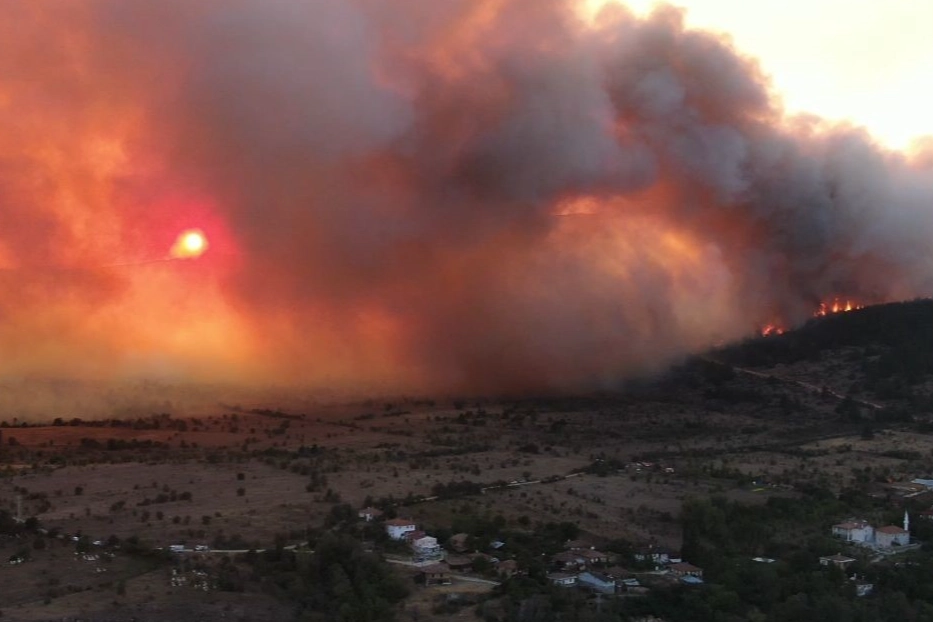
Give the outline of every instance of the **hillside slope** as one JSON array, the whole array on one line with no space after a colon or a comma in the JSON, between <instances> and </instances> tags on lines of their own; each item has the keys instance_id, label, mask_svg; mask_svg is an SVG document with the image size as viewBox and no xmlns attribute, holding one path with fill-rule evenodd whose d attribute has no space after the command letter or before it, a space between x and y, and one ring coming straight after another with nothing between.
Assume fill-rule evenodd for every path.
<instances>
[{"instance_id":1,"label":"hillside slope","mask_svg":"<svg viewBox=\"0 0 933 622\"><path fill-rule=\"evenodd\" d=\"M870 404L885 406L889 414L927 411L933 408L933 300L926 299L874 306L813 319L798 329L779 335L758 338L725 347L711 353L709 358L734 367L811 385Z\"/></svg>"}]
</instances>

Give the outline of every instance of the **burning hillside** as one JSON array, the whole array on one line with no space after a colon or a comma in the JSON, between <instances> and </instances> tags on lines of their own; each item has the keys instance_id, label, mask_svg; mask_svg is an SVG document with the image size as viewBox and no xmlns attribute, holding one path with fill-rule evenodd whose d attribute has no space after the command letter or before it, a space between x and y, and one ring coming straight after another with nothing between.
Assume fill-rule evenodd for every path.
<instances>
[{"instance_id":1,"label":"burning hillside","mask_svg":"<svg viewBox=\"0 0 933 622\"><path fill-rule=\"evenodd\" d=\"M814 316L821 317L833 314L847 312L863 308L863 305L847 300L841 300L837 298L830 303L821 303L818 309L814 312Z\"/></svg>"},{"instance_id":2,"label":"burning hillside","mask_svg":"<svg viewBox=\"0 0 933 622\"><path fill-rule=\"evenodd\" d=\"M181 1L90 0L65 4L14 2L0 4L2 207L0 211L0 373L89 377L151 376L430 390L575 390L611 385L622 375L650 371L683 355L773 325L775 331L807 321L817 304L843 292L866 304L933 294L933 156L884 151L861 129L786 117L760 68L716 34L687 30L678 10L662 7L645 20L613 5L589 21L570 0L456 0L440 3L370 0Z\"/></svg>"},{"instance_id":3,"label":"burning hillside","mask_svg":"<svg viewBox=\"0 0 933 622\"><path fill-rule=\"evenodd\" d=\"M864 305L848 300L842 300L838 298L834 298L831 303L824 302L820 303L818 307L813 313L813 317L824 317L840 313L844 313L864 308ZM779 323L768 323L760 329L761 336L774 336L783 334L788 330L785 326Z\"/></svg>"}]
</instances>

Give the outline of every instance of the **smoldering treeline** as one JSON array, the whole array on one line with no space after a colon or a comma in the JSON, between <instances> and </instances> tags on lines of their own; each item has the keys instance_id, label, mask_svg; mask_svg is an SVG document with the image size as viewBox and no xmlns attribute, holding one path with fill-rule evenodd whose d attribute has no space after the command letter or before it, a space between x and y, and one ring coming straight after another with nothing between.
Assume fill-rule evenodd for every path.
<instances>
[{"instance_id":1,"label":"smoldering treeline","mask_svg":"<svg viewBox=\"0 0 933 622\"><path fill-rule=\"evenodd\" d=\"M425 390L519 391L574 390L611 386L626 374L648 372L690 351L749 334L767 322L800 323L823 301L839 296L867 303L933 294L933 171L930 153L901 154L882 150L860 129L785 117L760 68L716 34L686 30L676 9L662 8L644 20L611 6L592 24L582 21L569 0L202 0L90 0L80 3L0 2L0 338L4 372L88 376L147 375ZM133 269L111 267L165 252L181 227L204 228L213 252L200 260Z\"/></svg>"}]
</instances>

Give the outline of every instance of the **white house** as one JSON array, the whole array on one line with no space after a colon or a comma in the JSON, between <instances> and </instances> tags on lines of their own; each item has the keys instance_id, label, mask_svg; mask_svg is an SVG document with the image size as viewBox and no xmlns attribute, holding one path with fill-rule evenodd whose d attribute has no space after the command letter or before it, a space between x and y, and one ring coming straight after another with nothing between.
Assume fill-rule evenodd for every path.
<instances>
[{"instance_id":1,"label":"white house","mask_svg":"<svg viewBox=\"0 0 933 622\"><path fill-rule=\"evenodd\" d=\"M857 520L853 519L839 524L833 525L832 530L832 535L848 542L861 543L872 542L874 539L874 529L866 520Z\"/></svg>"},{"instance_id":2,"label":"white house","mask_svg":"<svg viewBox=\"0 0 933 622\"><path fill-rule=\"evenodd\" d=\"M909 528L909 516L907 511L905 511L903 521L903 528L895 526L887 526L876 529L875 542L878 546L889 548L895 546L905 546L910 543Z\"/></svg>"},{"instance_id":3,"label":"white house","mask_svg":"<svg viewBox=\"0 0 933 622\"><path fill-rule=\"evenodd\" d=\"M437 539L431 536L424 536L411 543L414 554L415 561L436 561L442 559L443 555L443 550L439 545Z\"/></svg>"},{"instance_id":4,"label":"white house","mask_svg":"<svg viewBox=\"0 0 933 622\"><path fill-rule=\"evenodd\" d=\"M387 533L392 540L403 540L406 534L416 530L416 525L414 521L410 519L397 518L386 521L385 525Z\"/></svg>"},{"instance_id":5,"label":"white house","mask_svg":"<svg viewBox=\"0 0 933 622\"><path fill-rule=\"evenodd\" d=\"M878 546L889 548L895 546L904 546L909 544L910 539L908 531L896 526L887 526L876 529L875 541Z\"/></svg>"}]
</instances>

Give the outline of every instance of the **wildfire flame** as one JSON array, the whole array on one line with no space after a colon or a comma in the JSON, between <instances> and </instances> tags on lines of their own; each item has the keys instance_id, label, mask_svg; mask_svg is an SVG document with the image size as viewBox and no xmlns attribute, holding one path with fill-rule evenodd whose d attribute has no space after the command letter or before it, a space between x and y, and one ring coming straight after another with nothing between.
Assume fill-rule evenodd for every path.
<instances>
[{"instance_id":1,"label":"wildfire flame","mask_svg":"<svg viewBox=\"0 0 933 622\"><path fill-rule=\"evenodd\" d=\"M761 330L761 336L772 336L781 335L785 332L784 328L776 324L766 324Z\"/></svg>"},{"instance_id":2,"label":"wildfire flame","mask_svg":"<svg viewBox=\"0 0 933 622\"><path fill-rule=\"evenodd\" d=\"M840 300L839 298L835 298L832 303L822 302L819 307L814 313L814 317L822 317L834 314L847 312L863 308L863 305L847 300Z\"/></svg>"},{"instance_id":3,"label":"wildfire flame","mask_svg":"<svg viewBox=\"0 0 933 622\"><path fill-rule=\"evenodd\" d=\"M172 247L170 252L171 258L195 258L200 256L207 250L208 246L207 238L201 230L197 229L191 229L181 232Z\"/></svg>"},{"instance_id":4,"label":"wildfire flame","mask_svg":"<svg viewBox=\"0 0 933 622\"><path fill-rule=\"evenodd\" d=\"M819 306L813 313L813 317L825 317L831 315L848 312L864 308L864 305L848 299L835 298L830 302L822 302ZM772 322L764 325L760 329L760 335L764 337L771 336L781 335L786 332L786 328L777 322Z\"/></svg>"}]
</instances>

